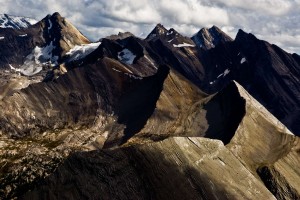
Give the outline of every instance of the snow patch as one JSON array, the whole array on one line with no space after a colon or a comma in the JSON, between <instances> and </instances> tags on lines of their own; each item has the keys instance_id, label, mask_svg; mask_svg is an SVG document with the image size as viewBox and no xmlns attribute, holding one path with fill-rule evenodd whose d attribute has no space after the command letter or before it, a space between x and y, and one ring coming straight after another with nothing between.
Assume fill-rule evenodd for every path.
<instances>
[{"instance_id":1,"label":"snow patch","mask_svg":"<svg viewBox=\"0 0 300 200\"><path fill-rule=\"evenodd\" d=\"M35 63L40 63L40 62L44 63L49 61L54 64L57 65L58 56L53 56L52 54L53 50L57 47L54 46L52 41L51 40L50 44L42 48L41 48L37 46L34 50L34 55L29 55L29 57L27 56L29 58L33 58L35 59ZM33 56L35 57L32 57Z\"/></svg>"},{"instance_id":2,"label":"snow patch","mask_svg":"<svg viewBox=\"0 0 300 200\"><path fill-rule=\"evenodd\" d=\"M240 62L242 64L247 61L245 57L243 57Z\"/></svg>"},{"instance_id":3,"label":"snow patch","mask_svg":"<svg viewBox=\"0 0 300 200\"><path fill-rule=\"evenodd\" d=\"M118 58L121 62L127 64L131 64L129 65L133 64L134 58L135 60L136 55L134 55L129 49L125 49L120 52L118 52Z\"/></svg>"},{"instance_id":4,"label":"snow patch","mask_svg":"<svg viewBox=\"0 0 300 200\"><path fill-rule=\"evenodd\" d=\"M32 76L38 73L43 69L43 65L58 65L58 61L57 63L59 57L52 54L53 50L56 48L53 44L53 42L50 43L50 44L44 47L40 47L36 46L30 54L26 56L24 64L19 68L15 68L10 65L10 67L13 71L19 72L26 76Z\"/></svg>"},{"instance_id":5,"label":"snow patch","mask_svg":"<svg viewBox=\"0 0 300 200\"><path fill-rule=\"evenodd\" d=\"M152 34L147 38L151 40L152 39L156 37L158 35L154 34Z\"/></svg>"},{"instance_id":6,"label":"snow patch","mask_svg":"<svg viewBox=\"0 0 300 200\"><path fill-rule=\"evenodd\" d=\"M52 27L52 23L50 19L48 19L49 25L48 29L49 31Z\"/></svg>"},{"instance_id":7,"label":"snow patch","mask_svg":"<svg viewBox=\"0 0 300 200\"><path fill-rule=\"evenodd\" d=\"M184 42L183 44L176 44L178 45L174 44L172 45L177 48L184 47L195 47L195 45L189 44Z\"/></svg>"},{"instance_id":8,"label":"snow patch","mask_svg":"<svg viewBox=\"0 0 300 200\"><path fill-rule=\"evenodd\" d=\"M94 43L79 45L77 45L73 48L69 50L70 51L65 54L70 56L69 61L78 60L85 57L86 56L92 52L97 48L98 48L101 43L102 42L96 42L98 43Z\"/></svg>"},{"instance_id":9,"label":"snow patch","mask_svg":"<svg viewBox=\"0 0 300 200\"><path fill-rule=\"evenodd\" d=\"M174 38L168 41L167 42L169 43L173 41L174 39Z\"/></svg>"},{"instance_id":10,"label":"snow patch","mask_svg":"<svg viewBox=\"0 0 300 200\"><path fill-rule=\"evenodd\" d=\"M231 70L227 69L225 71L217 76L217 78L220 78L222 75L224 77L230 73L230 71Z\"/></svg>"},{"instance_id":11,"label":"snow patch","mask_svg":"<svg viewBox=\"0 0 300 200\"><path fill-rule=\"evenodd\" d=\"M0 39L1 40L5 39L5 37L1 36Z\"/></svg>"},{"instance_id":12,"label":"snow patch","mask_svg":"<svg viewBox=\"0 0 300 200\"><path fill-rule=\"evenodd\" d=\"M117 72L122 73L121 71L116 69L117 68L113 68L111 69Z\"/></svg>"},{"instance_id":13,"label":"snow patch","mask_svg":"<svg viewBox=\"0 0 300 200\"><path fill-rule=\"evenodd\" d=\"M11 15L0 14L0 20L1 18L2 22L0 22L0 28L14 28L18 29L25 28L29 27L29 26L34 24L38 22L36 20L24 17L10 16Z\"/></svg>"},{"instance_id":14,"label":"snow patch","mask_svg":"<svg viewBox=\"0 0 300 200\"><path fill-rule=\"evenodd\" d=\"M169 33L168 31L166 35L170 35L173 34L173 31L170 31Z\"/></svg>"},{"instance_id":15,"label":"snow patch","mask_svg":"<svg viewBox=\"0 0 300 200\"><path fill-rule=\"evenodd\" d=\"M10 63L9 65L11 70L14 70L15 72L19 72L24 75L27 76L31 76L38 73L42 70L42 67L33 65L31 65L27 67L18 68L14 68Z\"/></svg>"},{"instance_id":16,"label":"snow patch","mask_svg":"<svg viewBox=\"0 0 300 200\"><path fill-rule=\"evenodd\" d=\"M19 35L19 37L26 37L28 35L26 34L22 34L24 35Z\"/></svg>"},{"instance_id":17,"label":"snow patch","mask_svg":"<svg viewBox=\"0 0 300 200\"><path fill-rule=\"evenodd\" d=\"M124 73L125 75L129 76L129 77L134 79L141 80L144 78L133 75L135 74Z\"/></svg>"},{"instance_id":18,"label":"snow patch","mask_svg":"<svg viewBox=\"0 0 300 200\"><path fill-rule=\"evenodd\" d=\"M139 80L143 79L141 78L143 77L139 77L131 73L123 72L115 68L112 68L112 70L122 74L130 77L131 78Z\"/></svg>"},{"instance_id":19,"label":"snow patch","mask_svg":"<svg viewBox=\"0 0 300 200\"><path fill-rule=\"evenodd\" d=\"M226 75L230 73L230 70L228 69L226 69L223 74L223 77L227 76Z\"/></svg>"},{"instance_id":20,"label":"snow patch","mask_svg":"<svg viewBox=\"0 0 300 200\"><path fill-rule=\"evenodd\" d=\"M36 24L38 21L34 19L30 18L26 18L24 19L32 25Z\"/></svg>"}]
</instances>

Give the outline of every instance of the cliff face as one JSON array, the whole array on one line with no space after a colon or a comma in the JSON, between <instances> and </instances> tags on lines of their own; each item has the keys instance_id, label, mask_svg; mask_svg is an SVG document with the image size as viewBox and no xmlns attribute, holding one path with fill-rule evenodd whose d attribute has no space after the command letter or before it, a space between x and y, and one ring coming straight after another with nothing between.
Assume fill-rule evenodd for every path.
<instances>
[{"instance_id":1,"label":"cliff face","mask_svg":"<svg viewBox=\"0 0 300 200\"><path fill-rule=\"evenodd\" d=\"M299 100L299 83L298 79L300 70L300 63L296 56L288 53L276 46L264 41L257 39L254 35L246 33L240 30L237 35L234 41L221 44L212 49L204 51L200 58L206 73L206 77L201 86L202 90L208 93L213 93L218 91L226 85L232 80L236 80L240 84L256 99L262 104L276 117L283 123L293 132L299 136L299 130L298 123L294 123L298 120Z\"/></svg>"}]
</instances>

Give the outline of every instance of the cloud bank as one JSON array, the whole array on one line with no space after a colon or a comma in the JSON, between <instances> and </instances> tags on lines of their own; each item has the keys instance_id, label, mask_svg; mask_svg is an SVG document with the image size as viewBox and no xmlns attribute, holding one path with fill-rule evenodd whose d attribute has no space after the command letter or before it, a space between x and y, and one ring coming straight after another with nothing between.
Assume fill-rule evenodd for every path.
<instances>
[{"instance_id":1,"label":"cloud bank","mask_svg":"<svg viewBox=\"0 0 300 200\"><path fill-rule=\"evenodd\" d=\"M255 34L258 38L266 40L279 46L290 52L300 53L300 0L171 0L81 0L67 0L63 1L47 0L0 0L1 5L0 9L0 13L32 17L39 20L51 13L58 12L70 21L84 34L89 38L93 40L97 40L108 35L115 34L119 32L129 31L138 36L145 37L157 23L161 23L168 28L173 27L181 33L185 35L190 36L203 27L217 26L234 38L239 28L251 33Z\"/></svg>"}]
</instances>

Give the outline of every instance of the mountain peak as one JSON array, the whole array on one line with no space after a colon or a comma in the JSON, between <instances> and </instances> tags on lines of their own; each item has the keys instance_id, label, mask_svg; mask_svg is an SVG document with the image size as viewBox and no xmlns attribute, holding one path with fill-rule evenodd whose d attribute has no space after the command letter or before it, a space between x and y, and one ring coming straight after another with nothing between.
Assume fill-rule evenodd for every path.
<instances>
[{"instance_id":1,"label":"mountain peak","mask_svg":"<svg viewBox=\"0 0 300 200\"><path fill-rule=\"evenodd\" d=\"M49 14L45 17L44 18L42 21L48 21L50 24L50 20L52 23L58 22L58 23L65 20L65 18L61 16L58 12L56 12L52 14Z\"/></svg>"},{"instance_id":2,"label":"mountain peak","mask_svg":"<svg viewBox=\"0 0 300 200\"><path fill-rule=\"evenodd\" d=\"M197 45L197 46L201 47L205 49L209 49L213 48L220 43L226 42L228 41L232 41L234 40L230 37L219 28L216 26L214 25L210 28L203 28L198 32L191 38Z\"/></svg>"},{"instance_id":3,"label":"mountain peak","mask_svg":"<svg viewBox=\"0 0 300 200\"><path fill-rule=\"evenodd\" d=\"M155 29L168 30L160 23L158 23L155 27L154 29Z\"/></svg>"},{"instance_id":4,"label":"mountain peak","mask_svg":"<svg viewBox=\"0 0 300 200\"><path fill-rule=\"evenodd\" d=\"M105 37L107 39L115 40L128 38L129 37L134 36L132 33L128 32L120 32L117 34L115 34Z\"/></svg>"},{"instance_id":5,"label":"mountain peak","mask_svg":"<svg viewBox=\"0 0 300 200\"><path fill-rule=\"evenodd\" d=\"M241 29L239 29L235 39L238 43L250 40L252 41L256 41L257 40L256 36L251 33L248 33L244 31Z\"/></svg>"},{"instance_id":6,"label":"mountain peak","mask_svg":"<svg viewBox=\"0 0 300 200\"><path fill-rule=\"evenodd\" d=\"M58 12L54 12L52 15L52 17L61 17L60 13Z\"/></svg>"},{"instance_id":7,"label":"mountain peak","mask_svg":"<svg viewBox=\"0 0 300 200\"><path fill-rule=\"evenodd\" d=\"M73 26L70 22L63 17L57 12L56 12L51 15L47 15L41 22L45 25L43 25L44 29L44 36L48 42L47 43L54 41L58 44L60 42L65 43L63 48L65 52L76 45L85 44L90 42L87 38L80 33L77 28ZM55 40L53 39L56 38Z\"/></svg>"},{"instance_id":8,"label":"mountain peak","mask_svg":"<svg viewBox=\"0 0 300 200\"><path fill-rule=\"evenodd\" d=\"M146 38L147 39L151 39L157 36L162 35L163 35L169 31L161 24L159 22L155 27Z\"/></svg>"},{"instance_id":9,"label":"mountain peak","mask_svg":"<svg viewBox=\"0 0 300 200\"><path fill-rule=\"evenodd\" d=\"M33 24L37 23L37 21L33 19L26 17L15 16L7 14L0 14L0 28L10 28L17 29L26 28Z\"/></svg>"}]
</instances>

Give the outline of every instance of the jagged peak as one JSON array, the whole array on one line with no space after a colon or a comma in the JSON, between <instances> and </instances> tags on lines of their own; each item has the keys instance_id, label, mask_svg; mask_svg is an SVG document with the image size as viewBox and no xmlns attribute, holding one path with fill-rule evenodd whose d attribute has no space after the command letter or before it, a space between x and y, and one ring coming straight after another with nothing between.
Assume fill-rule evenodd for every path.
<instances>
[{"instance_id":1,"label":"jagged peak","mask_svg":"<svg viewBox=\"0 0 300 200\"><path fill-rule=\"evenodd\" d=\"M255 35L251 34L253 33L248 33L241 29L239 29L237 33L236 38L239 38L248 37L248 36L256 38Z\"/></svg>"},{"instance_id":2,"label":"jagged peak","mask_svg":"<svg viewBox=\"0 0 300 200\"><path fill-rule=\"evenodd\" d=\"M235 38L235 41L239 43L243 43L245 41L258 41L260 40L256 38L256 36L251 33L248 33L241 29L239 29L237 34Z\"/></svg>"},{"instance_id":3,"label":"jagged peak","mask_svg":"<svg viewBox=\"0 0 300 200\"><path fill-rule=\"evenodd\" d=\"M52 14L47 14L46 17L43 18L46 19L53 18L51 19L56 18L64 18L59 14L61 13L55 12Z\"/></svg>"},{"instance_id":4,"label":"jagged peak","mask_svg":"<svg viewBox=\"0 0 300 200\"><path fill-rule=\"evenodd\" d=\"M218 27L214 25L210 28L201 28L197 33L193 35L191 39L197 44L197 46L201 47L205 49L209 49L213 48L217 45L222 42L233 41L233 39L225 33Z\"/></svg>"},{"instance_id":5,"label":"jagged peak","mask_svg":"<svg viewBox=\"0 0 300 200\"><path fill-rule=\"evenodd\" d=\"M118 34L114 34L106 37L104 38L114 40L123 39L134 36L135 35L130 32L119 32ZM102 40L101 38L100 41Z\"/></svg>"},{"instance_id":6,"label":"jagged peak","mask_svg":"<svg viewBox=\"0 0 300 200\"><path fill-rule=\"evenodd\" d=\"M229 112L225 115L231 119L226 122L226 129L225 134L221 134L218 132L207 132L205 137L217 139L222 140L224 144L228 144L232 139L236 137L238 127L245 126L241 123L243 119L248 117L254 112L260 116L266 121L268 125L275 128L282 134L286 135L293 136L293 133L287 129L288 128L284 125L272 114L260 103L246 91L247 90L236 81L230 81L223 89L216 94L210 102L219 101L223 103L222 107L226 107L227 112ZM260 118L253 118L254 121ZM253 133L246 133L248 134L254 134ZM226 117L224 120L227 121Z\"/></svg>"},{"instance_id":7,"label":"jagged peak","mask_svg":"<svg viewBox=\"0 0 300 200\"><path fill-rule=\"evenodd\" d=\"M159 23L159 25L158 23L155 27L146 38L147 39L151 39L159 35L163 35L167 33L168 31L163 25Z\"/></svg>"},{"instance_id":8,"label":"jagged peak","mask_svg":"<svg viewBox=\"0 0 300 200\"><path fill-rule=\"evenodd\" d=\"M238 29L238 31L236 37L236 38L239 37L244 36L249 34L247 33L243 30L242 29Z\"/></svg>"},{"instance_id":9,"label":"jagged peak","mask_svg":"<svg viewBox=\"0 0 300 200\"><path fill-rule=\"evenodd\" d=\"M160 30L167 31L167 29L160 23L159 23L155 26L154 30Z\"/></svg>"},{"instance_id":10,"label":"jagged peak","mask_svg":"<svg viewBox=\"0 0 300 200\"><path fill-rule=\"evenodd\" d=\"M58 25L60 21L61 22L65 20L65 18L61 16L58 12L54 12L56 13L46 15L46 17L44 17L41 21L45 23L47 21L50 26L50 21L51 23L51 24L57 22L58 22Z\"/></svg>"},{"instance_id":11,"label":"jagged peak","mask_svg":"<svg viewBox=\"0 0 300 200\"><path fill-rule=\"evenodd\" d=\"M262 113L266 120L268 121L275 126L279 127L277 128L281 130L282 130L283 133L291 135L295 135L284 125L272 114L260 103L245 90L238 82L234 81L232 81L231 84L234 84L238 90L239 93L241 97L242 97L246 100L246 104L248 104L255 108L256 109L261 113Z\"/></svg>"},{"instance_id":12,"label":"jagged peak","mask_svg":"<svg viewBox=\"0 0 300 200\"><path fill-rule=\"evenodd\" d=\"M219 32L223 32L220 28L215 25L214 25L209 29L211 30L215 30Z\"/></svg>"},{"instance_id":13,"label":"jagged peak","mask_svg":"<svg viewBox=\"0 0 300 200\"><path fill-rule=\"evenodd\" d=\"M37 23L38 22L34 19L26 17L17 16L6 14L0 14L0 28L11 28L18 29L25 28L29 27L29 26Z\"/></svg>"},{"instance_id":14,"label":"jagged peak","mask_svg":"<svg viewBox=\"0 0 300 200\"><path fill-rule=\"evenodd\" d=\"M53 15L51 16L56 18L61 17L61 16L59 12L55 12L52 14Z\"/></svg>"},{"instance_id":15,"label":"jagged peak","mask_svg":"<svg viewBox=\"0 0 300 200\"><path fill-rule=\"evenodd\" d=\"M60 37L58 33L60 32L64 32L65 33L61 35L65 35L67 37L68 34L72 34L76 39L77 41L73 44L83 44L90 43L90 42L75 26L63 17L58 12L54 12L51 16L51 14L49 14L44 18L41 21L45 30L46 36L47 38L49 35L50 39L54 36L53 35L59 36L58 40ZM72 44L68 44L68 46L72 46Z\"/></svg>"},{"instance_id":16,"label":"jagged peak","mask_svg":"<svg viewBox=\"0 0 300 200\"><path fill-rule=\"evenodd\" d=\"M201 28L196 34L193 35L195 36L201 34L207 34L218 33L222 34L223 33L225 34L220 28L214 25L213 26L209 28L205 27Z\"/></svg>"},{"instance_id":17,"label":"jagged peak","mask_svg":"<svg viewBox=\"0 0 300 200\"><path fill-rule=\"evenodd\" d=\"M166 34L169 35L179 35L180 33L173 28L170 28L167 32Z\"/></svg>"}]
</instances>

